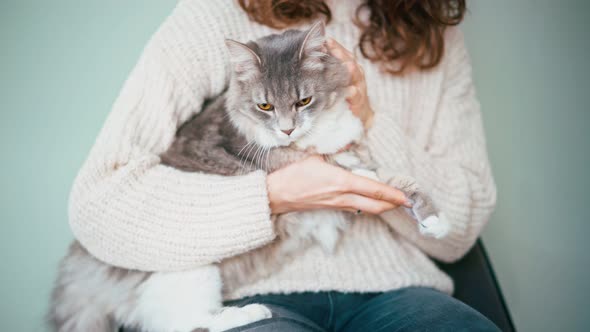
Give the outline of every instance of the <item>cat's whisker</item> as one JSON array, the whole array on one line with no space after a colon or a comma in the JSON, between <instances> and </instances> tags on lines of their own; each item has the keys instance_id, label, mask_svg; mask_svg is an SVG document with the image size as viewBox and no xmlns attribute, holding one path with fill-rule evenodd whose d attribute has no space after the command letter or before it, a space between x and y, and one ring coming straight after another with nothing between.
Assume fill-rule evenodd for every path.
<instances>
[{"instance_id":1,"label":"cat's whisker","mask_svg":"<svg viewBox=\"0 0 590 332\"><path fill-rule=\"evenodd\" d=\"M251 160L250 167L251 168L255 167L256 166L255 161L258 154L262 148L262 146L257 146L257 147L253 156Z\"/></svg>"},{"instance_id":2,"label":"cat's whisker","mask_svg":"<svg viewBox=\"0 0 590 332\"><path fill-rule=\"evenodd\" d=\"M254 141L248 141L237 154L237 156L241 156L240 155L247 147L251 145Z\"/></svg>"},{"instance_id":3,"label":"cat's whisker","mask_svg":"<svg viewBox=\"0 0 590 332\"><path fill-rule=\"evenodd\" d=\"M252 152L256 146L256 144L250 144L255 142L254 141L250 141L252 142L248 143L249 147L246 149L245 153L240 160L240 164L242 165L242 170L240 174L241 175L245 174L247 170L246 168L247 162L248 164L249 157Z\"/></svg>"},{"instance_id":4,"label":"cat's whisker","mask_svg":"<svg viewBox=\"0 0 590 332\"><path fill-rule=\"evenodd\" d=\"M267 147L263 147L263 148L259 156L257 165L257 169L262 169L263 167L263 163L262 163L264 159L265 155L267 151Z\"/></svg>"},{"instance_id":5,"label":"cat's whisker","mask_svg":"<svg viewBox=\"0 0 590 332\"><path fill-rule=\"evenodd\" d=\"M239 161L242 166L244 161L245 155L242 155L242 153L246 152L247 149L251 148L252 144L255 141L248 141L237 154L238 157L240 157L240 161Z\"/></svg>"},{"instance_id":6,"label":"cat's whisker","mask_svg":"<svg viewBox=\"0 0 590 332\"><path fill-rule=\"evenodd\" d=\"M257 162L255 167L256 169L260 169L261 168L261 164L262 158L266 150L266 147L263 146L259 154L256 162Z\"/></svg>"},{"instance_id":7,"label":"cat's whisker","mask_svg":"<svg viewBox=\"0 0 590 332\"><path fill-rule=\"evenodd\" d=\"M259 168L258 166L260 165L259 160L260 160L260 156L264 153L265 147L263 146L261 146L259 153L256 155L254 168Z\"/></svg>"},{"instance_id":8,"label":"cat's whisker","mask_svg":"<svg viewBox=\"0 0 590 332\"><path fill-rule=\"evenodd\" d=\"M268 156L270 152L271 147L267 147L265 150L265 151L262 156L260 166L264 165L264 170L268 169L268 165L267 167L268 161Z\"/></svg>"},{"instance_id":9,"label":"cat's whisker","mask_svg":"<svg viewBox=\"0 0 590 332\"><path fill-rule=\"evenodd\" d=\"M265 147L262 147L261 151L258 156L256 162L256 166L254 167L258 169L261 164L260 161L261 163L261 157L263 156L266 149Z\"/></svg>"},{"instance_id":10,"label":"cat's whisker","mask_svg":"<svg viewBox=\"0 0 590 332\"><path fill-rule=\"evenodd\" d=\"M268 171L270 170L270 158L271 150L273 149L269 148L267 153L266 162L265 170Z\"/></svg>"},{"instance_id":11,"label":"cat's whisker","mask_svg":"<svg viewBox=\"0 0 590 332\"><path fill-rule=\"evenodd\" d=\"M258 151L259 147L258 145L255 145L253 149L249 152L254 152L253 153L252 157L250 157L250 153L248 155L248 160L247 158L246 163L248 163L248 168L252 168L254 161L253 161L255 156Z\"/></svg>"},{"instance_id":12,"label":"cat's whisker","mask_svg":"<svg viewBox=\"0 0 590 332\"><path fill-rule=\"evenodd\" d=\"M258 145L254 144L253 144L251 150L250 148L247 155L247 159L245 161L248 166L246 170L245 168L245 172L249 171L252 168L255 156L257 154L259 147ZM249 161L249 166L248 164Z\"/></svg>"}]
</instances>

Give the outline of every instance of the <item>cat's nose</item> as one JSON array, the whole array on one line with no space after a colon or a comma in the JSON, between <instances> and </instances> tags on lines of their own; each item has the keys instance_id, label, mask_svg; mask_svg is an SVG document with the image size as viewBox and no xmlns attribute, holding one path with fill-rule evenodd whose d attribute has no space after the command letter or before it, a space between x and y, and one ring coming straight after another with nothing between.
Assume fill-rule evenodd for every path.
<instances>
[{"instance_id":1,"label":"cat's nose","mask_svg":"<svg viewBox=\"0 0 590 332\"><path fill-rule=\"evenodd\" d=\"M294 128L290 128L292 129L282 130L281 130L282 132L289 136L294 130Z\"/></svg>"}]
</instances>

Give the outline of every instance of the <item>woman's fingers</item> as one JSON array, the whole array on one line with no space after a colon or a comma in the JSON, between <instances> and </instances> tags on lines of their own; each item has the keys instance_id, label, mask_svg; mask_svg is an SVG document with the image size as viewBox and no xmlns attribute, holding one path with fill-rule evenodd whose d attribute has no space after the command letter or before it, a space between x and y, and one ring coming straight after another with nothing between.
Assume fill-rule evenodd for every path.
<instances>
[{"instance_id":1,"label":"woman's fingers","mask_svg":"<svg viewBox=\"0 0 590 332\"><path fill-rule=\"evenodd\" d=\"M364 72L361 66L354 60L349 60L351 61L344 62L344 64L347 68L351 76L351 84L362 84L364 81Z\"/></svg>"},{"instance_id":2,"label":"woman's fingers","mask_svg":"<svg viewBox=\"0 0 590 332\"><path fill-rule=\"evenodd\" d=\"M339 59L344 62L352 60L354 60L354 55L342 45L332 38L328 38L327 40L327 44L329 52L333 55Z\"/></svg>"},{"instance_id":3,"label":"woman's fingers","mask_svg":"<svg viewBox=\"0 0 590 332\"><path fill-rule=\"evenodd\" d=\"M313 156L306 159L290 164L271 173L267 177L267 188L270 208L273 214L278 214L295 211L302 211L320 209L337 209L355 212L359 210L365 213L376 214L407 204L406 196L397 189L388 185L352 173L340 167L328 163L320 156Z\"/></svg>"},{"instance_id":4,"label":"woman's fingers","mask_svg":"<svg viewBox=\"0 0 590 332\"><path fill-rule=\"evenodd\" d=\"M370 122L369 120L372 116L373 112L370 105L367 93L367 87L363 68L357 63L353 54L336 41L330 38L327 42L328 49L331 54L340 60L346 67L350 74L350 85L348 88L346 99L352 112L364 122L366 128Z\"/></svg>"},{"instance_id":5,"label":"woman's fingers","mask_svg":"<svg viewBox=\"0 0 590 332\"><path fill-rule=\"evenodd\" d=\"M346 101L349 103L350 107L357 107L363 105L364 99L363 101L363 96L357 86L352 85L347 88L346 93Z\"/></svg>"},{"instance_id":6,"label":"woman's fingers","mask_svg":"<svg viewBox=\"0 0 590 332\"><path fill-rule=\"evenodd\" d=\"M365 177L352 174L350 174L350 179L346 182L348 182L347 192L361 195L375 200L384 201L397 206L402 205L407 207L411 207L411 204L403 192L391 186L370 179Z\"/></svg>"},{"instance_id":7,"label":"woman's fingers","mask_svg":"<svg viewBox=\"0 0 590 332\"><path fill-rule=\"evenodd\" d=\"M344 194L339 197L337 201L337 205L338 205L343 209L354 213L360 211L366 213L377 215L389 210L397 208L398 205L393 204L385 201L374 199L361 195L349 193L350 194Z\"/></svg>"},{"instance_id":8,"label":"woman's fingers","mask_svg":"<svg viewBox=\"0 0 590 332\"><path fill-rule=\"evenodd\" d=\"M336 41L330 38L328 41L328 49L332 55L342 61L347 68L351 75L351 83L354 84L364 82L364 72L362 68L356 61L353 54Z\"/></svg>"}]
</instances>

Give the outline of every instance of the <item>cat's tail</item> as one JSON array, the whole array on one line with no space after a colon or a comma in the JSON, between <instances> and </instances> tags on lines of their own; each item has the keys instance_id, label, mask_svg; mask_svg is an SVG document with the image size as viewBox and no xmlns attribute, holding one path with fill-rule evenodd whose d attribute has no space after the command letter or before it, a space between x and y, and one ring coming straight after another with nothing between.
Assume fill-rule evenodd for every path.
<instances>
[{"instance_id":1,"label":"cat's tail","mask_svg":"<svg viewBox=\"0 0 590 332\"><path fill-rule=\"evenodd\" d=\"M94 296L88 296L92 290L88 289L81 277L80 272L86 269L89 261L85 259L86 251L75 241L70 247L68 253L61 262L59 267L58 274L50 299L49 310L46 315L46 321L51 331L58 332L92 331L101 332L113 331L113 327L108 317L108 313L104 312L101 307L96 305Z\"/></svg>"},{"instance_id":2,"label":"cat's tail","mask_svg":"<svg viewBox=\"0 0 590 332\"><path fill-rule=\"evenodd\" d=\"M68 313L51 308L46 317L47 323L51 331L58 332L73 332L82 331L111 332L115 330L114 323L100 312L95 312L90 309L84 308L79 308L76 310L67 310Z\"/></svg>"},{"instance_id":3,"label":"cat's tail","mask_svg":"<svg viewBox=\"0 0 590 332\"><path fill-rule=\"evenodd\" d=\"M51 331L60 332L78 332L82 331L103 332L111 332L115 330L116 326L112 316L115 311L120 304L116 299L128 298L133 284L137 285L136 281L140 282L143 278L139 276L131 276L120 269L106 265L92 257L77 241L70 246L68 253L60 263L58 274L50 299L49 310L46 315L46 322ZM126 285L123 286L122 280L127 280Z\"/></svg>"}]
</instances>

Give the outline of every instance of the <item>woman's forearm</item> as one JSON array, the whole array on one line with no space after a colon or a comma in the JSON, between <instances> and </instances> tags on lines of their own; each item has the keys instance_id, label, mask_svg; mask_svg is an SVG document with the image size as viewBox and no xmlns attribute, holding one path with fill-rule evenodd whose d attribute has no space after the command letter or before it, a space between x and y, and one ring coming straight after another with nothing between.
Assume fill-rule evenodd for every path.
<instances>
[{"instance_id":1,"label":"woman's forearm","mask_svg":"<svg viewBox=\"0 0 590 332\"><path fill-rule=\"evenodd\" d=\"M132 161L112 174L89 172L83 168L71 196L69 214L71 227L77 239L96 257L113 265L132 269L166 271L183 270L218 261L225 257L237 255L270 242L274 237L265 185L265 173L257 172L239 177L225 177L182 172L156 163L154 158L153 163Z\"/></svg>"}]
</instances>

